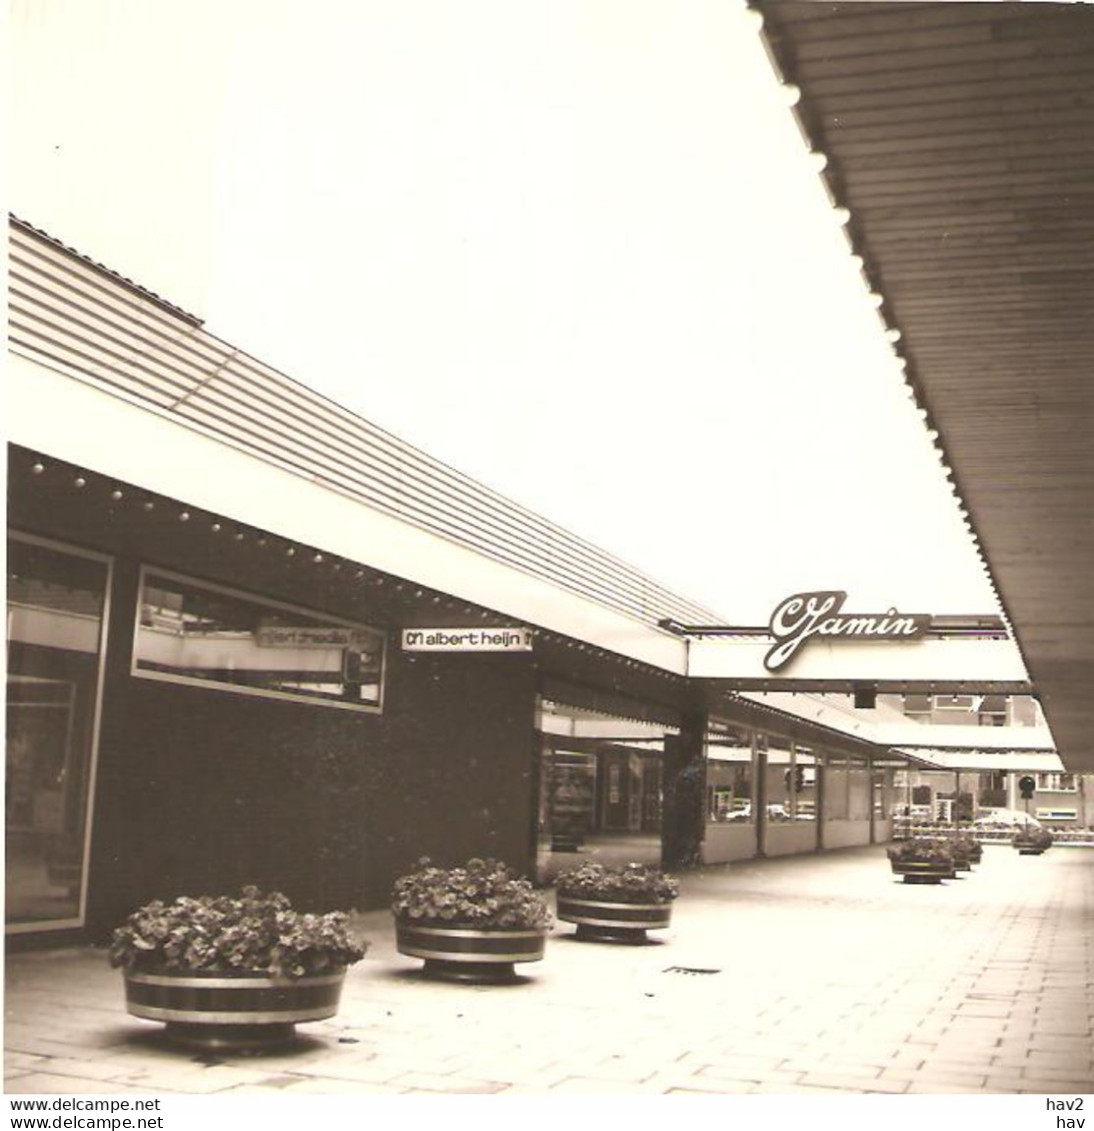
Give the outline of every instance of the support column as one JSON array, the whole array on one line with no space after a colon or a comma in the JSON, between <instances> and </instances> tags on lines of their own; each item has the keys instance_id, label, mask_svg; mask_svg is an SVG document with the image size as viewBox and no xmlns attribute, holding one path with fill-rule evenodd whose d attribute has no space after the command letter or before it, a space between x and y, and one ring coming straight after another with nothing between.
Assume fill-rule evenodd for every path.
<instances>
[{"instance_id":1,"label":"support column","mask_svg":"<svg viewBox=\"0 0 1094 1131\"><path fill-rule=\"evenodd\" d=\"M790 747L789 777L787 787L788 806L792 822L796 821L798 792L797 787L797 743L792 741Z\"/></svg>"},{"instance_id":2,"label":"support column","mask_svg":"<svg viewBox=\"0 0 1094 1131\"><path fill-rule=\"evenodd\" d=\"M877 843L876 834L876 827L877 791L878 787L877 772L872 761L868 760L867 767L869 818L869 844L873 845Z\"/></svg>"},{"instance_id":3,"label":"support column","mask_svg":"<svg viewBox=\"0 0 1094 1131\"><path fill-rule=\"evenodd\" d=\"M666 735L664 742L664 804L662 820L662 866L671 869L694 867L702 864L702 848L706 824L706 761L704 747L707 719L705 714L690 714L685 716L679 735Z\"/></svg>"},{"instance_id":4,"label":"support column","mask_svg":"<svg viewBox=\"0 0 1094 1131\"><path fill-rule=\"evenodd\" d=\"M752 740L754 769L756 785L754 792L755 799L753 816L755 821L756 839L756 858L766 858L767 804L768 793L767 784L767 736L754 731Z\"/></svg>"},{"instance_id":5,"label":"support column","mask_svg":"<svg viewBox=\"0 0 1094 1131\"><path fill-rule=\"evenodd\" d=\"M814 752L816 757L815 776L816 842L815 848L818 853L824 849L824 833L827 781L827 755L818 750Z\"/></svg>"}]
</instances>

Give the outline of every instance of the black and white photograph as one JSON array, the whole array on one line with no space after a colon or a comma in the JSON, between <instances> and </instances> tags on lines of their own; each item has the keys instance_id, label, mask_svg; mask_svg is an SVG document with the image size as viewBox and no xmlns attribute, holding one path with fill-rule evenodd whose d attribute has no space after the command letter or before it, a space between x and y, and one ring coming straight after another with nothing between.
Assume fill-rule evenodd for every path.
<instances>
[{"instance_id":1,"label":"black and white photograph","mask_svg":"<svg viewBox=\"0 0 1094 1131\"><path fill-rule=\"evenodd\" d=\"M1094 3L1030 0L7 0L8 349L5 357L6 541L4 1088L8 1127L134 1129L336 1126L383 1116L544 1125L571 1118L653 1127L684 1114L784 1124L1082 1131L1094 1103Z\"/></svg>"}]
</instances>

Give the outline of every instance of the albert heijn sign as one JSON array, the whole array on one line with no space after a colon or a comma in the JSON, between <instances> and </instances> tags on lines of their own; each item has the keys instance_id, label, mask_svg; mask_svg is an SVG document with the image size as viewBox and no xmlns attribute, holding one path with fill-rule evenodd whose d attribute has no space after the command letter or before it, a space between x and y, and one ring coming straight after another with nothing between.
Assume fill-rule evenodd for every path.
<instances>
[{"instance_id":1,"label":"albert heijn sign","mask_svg":"<svg viewBox=\"0 0 1094 1131\"><path fill-rule=\"evenodd\" d=\"M817 591L792 595L779 604L772 614L768 629L775 642L763 659L765 668L773 673L783 667L813 638L832 640L838 639L907 641L925 635L931 623L931 615L900 613L893 607L882 613L841 613L848 594L842 591Z\"/></svg>"},{"instance_id":2,"label":"albert heijn sign","mask_svg":"<svg viewBox=\"0 0 1094 1131\"><path fill-rule=\"evenodd\" d=\"M533 650L534 631L524 627L490 627L482 628L440 627L404 629L402 633L402 647L404 651L417 652L471 653L480 652L528 652Z\"/></svg>"}]
</instances>

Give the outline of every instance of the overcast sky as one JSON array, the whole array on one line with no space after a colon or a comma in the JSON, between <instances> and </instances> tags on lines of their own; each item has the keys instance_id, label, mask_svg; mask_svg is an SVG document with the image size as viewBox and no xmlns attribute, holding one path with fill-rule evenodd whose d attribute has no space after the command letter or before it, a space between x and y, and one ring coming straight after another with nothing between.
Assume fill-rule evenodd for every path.
<instances>
[{"instance_id":1,"label":"overcast sky","mask_svg":"<svg viewBox=\"0 0 1094 1131\"><path fill-rule=\"evenodd\" d=\"M762 49L755 17L734 0L392 0L386 3L116 0L16 0L11 27L14 68L11 209L19 216L206 318L207 329L738 621L756 624L789 592L837 587L849 591L848 609L991 613L997 608L838 223Z\"/></svg>"}]
</instances>

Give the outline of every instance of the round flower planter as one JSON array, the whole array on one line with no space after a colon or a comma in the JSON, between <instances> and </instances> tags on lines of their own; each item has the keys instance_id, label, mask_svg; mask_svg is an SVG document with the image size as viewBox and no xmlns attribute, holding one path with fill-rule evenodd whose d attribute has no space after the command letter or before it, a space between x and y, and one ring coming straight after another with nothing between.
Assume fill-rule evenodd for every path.
<instances>
[{"instance_id":1,"label":"round flower planter","mask_svg":"<svg viewBox=\"0 0 1094 1131\"><path fill-rule=\"evenodd\" d=\"M938 884L944 879L950 879L955 878L955 873L949 865L943 862L935 861L918 861L914 860L904 861L891 860L892 871L896 874L903 876L904 883L929 883Z\"/></svg>"},{"instance_id":2,"label":"round flower planter","mask_svg":"<svg viewBox=\"0 0 1094 1131\"><path fill-rule=\"evenodd\" d=\"M516 978L514 963L543 960L547 931L540 929L524 930L482 929L454 926L419 925L396 919L396 948L399 953L424 959L424 973L440 979L483 984L511 982Z\"/></svg>"},{"instance_id":3,"label":"round flower planter","mask_svg":"<svg viewBox=\"0 0 1094 1131\"><path fill-rule=\"evenodd\" d=\"M166 971L124 971L127 1012L135 1016L166 1023L166 1037L174 1043L207 1050L261 1050L279 1047L295 1039L295 1024L326 1019L337 1013L346 970L291 979L244 972Z\"/></svg>"},{"instance_id":4,"label":"round flower planter","mask_svg":"<svg viewBox=\"0 0 1094 1131\"><path fill-rule=\"evenodd\" d=\"M672 903L623 903L561 895L557 896L557 918L577 925L576 939L586 941L642 943L647 941L646 930L666 928L671 922Z\"/></svg>"}]
</instances>

